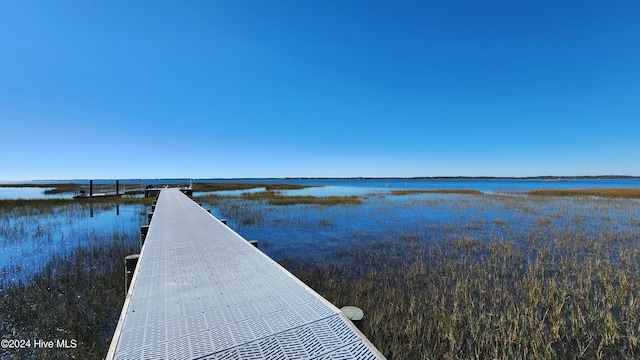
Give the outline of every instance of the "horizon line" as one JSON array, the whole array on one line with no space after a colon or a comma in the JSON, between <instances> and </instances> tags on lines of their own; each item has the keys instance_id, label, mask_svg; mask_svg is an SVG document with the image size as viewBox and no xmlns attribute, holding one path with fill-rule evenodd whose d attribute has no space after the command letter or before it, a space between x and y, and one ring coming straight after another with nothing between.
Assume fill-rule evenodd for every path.
<instances>
[{"instance_id":1,"label":"horizon line","mask_svg":"<svg viewBox=\"0 0 640 360\"><path fill-rule=\"evenodd\" d=\"M251 180L359 180L418 180L441 179L511 179L515 180L520 179L600 179L633 179L640 178L638 175L573 175L569 176L563 175L512 176L454 176L445 175L441 176L412 176L408 177L386 176L374 177L366 176L330 177L314 176L303 176L297 177L293 176L281 177L199 177L165 177L143 178L79 178L57 179L8 180L0 180L0 184L22 184L38 182L42 183L49 181L57 182L66 181L103 181L120 180L124 181L131 180L139 181L150 180Z\"/></svg>"}]
</instances>

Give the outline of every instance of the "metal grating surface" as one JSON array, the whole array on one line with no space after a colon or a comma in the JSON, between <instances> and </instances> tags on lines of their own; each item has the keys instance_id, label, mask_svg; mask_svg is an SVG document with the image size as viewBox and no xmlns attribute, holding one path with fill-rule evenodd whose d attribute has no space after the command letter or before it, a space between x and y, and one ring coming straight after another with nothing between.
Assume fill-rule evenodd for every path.
<instances>
[{"instance_id":1,"label":"metal grating surface","mask_svg":"<svg viewBox=\"0 0 640 360\"><path fill-rule=\"evenodd\" d=\"M162 189L139 260L108 355L106 359L378 359L383 357L340 311L203 209L177 189Z\"/></svg>"}]
</instances>

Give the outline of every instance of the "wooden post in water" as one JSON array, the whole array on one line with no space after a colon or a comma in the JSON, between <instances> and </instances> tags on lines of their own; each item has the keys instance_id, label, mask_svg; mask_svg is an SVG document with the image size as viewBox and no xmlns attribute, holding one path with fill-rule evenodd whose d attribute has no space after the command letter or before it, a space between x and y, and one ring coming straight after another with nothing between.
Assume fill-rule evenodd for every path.
<instances>
[{"instance_id":1,"label":"wooden post in water","mask_svg":"<svg viewBox=\"0 0 640 360\"><path fill-rule=\"evenodd\" d=\"M93 195L93 180L89 180L89 197L92 197Z\"/></svg>"},{"instance_id":2,"label":"wooden post in water","mask_svg":"<svg viewBox=\"0 0 640 360\"><path fill-rule=\"evenodd\" d=\"M149 230L149 225L142 225L144 226L140 226L140 244L141 250L144 245L145 240Z\"/></svg>"},{"instance_id":3,"label":"wooden post in water","mask_svg":"<svg viewBox=\"0 0 640 360\"><path fill-rule=\"evenodd\" d=\"M139 254L134 254L126 256L125 261L125 299L129 288L129 287L132 281L133 275L139 258Z\"/></svg>"},{"instance_id":4,"label":"wooden post in water","mask_svg":"<svg viewBox=\"0 0 640 360\"><path fill-rule=\"evenodd\" d=\"M115 183L115 187L116 193L115 191L116 196L120 195L119 190L119 180L116 180Z\"/></svg>"},{"instance_id":5,"label":"wooden post in water","mask_svg":"<svg viewBox=\"0 0 640 360\"><path fill-rule=\"evenodd\" d=\"M344 315L348 317L357 328L362 332L363 330L364 313L363 312L360 308L353 306L345 306L340 309L343 313Z\"/></svg>"}]
</instances>

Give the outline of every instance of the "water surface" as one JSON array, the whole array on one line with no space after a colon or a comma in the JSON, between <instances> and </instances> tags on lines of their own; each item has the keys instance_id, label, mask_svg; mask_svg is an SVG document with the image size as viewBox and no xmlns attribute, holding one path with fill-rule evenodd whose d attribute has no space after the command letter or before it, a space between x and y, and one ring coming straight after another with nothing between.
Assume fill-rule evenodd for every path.
<instances>
[{"instance_id":1,"label":"water surface","mask_svg":"<svg viewBox=\"0 0 640 360\"><path fill-rule=\"evenodd\" d=\"M284 255L309 257L319 261L330 256L340 248L354 243L381 240L396 241L413 233L435 241L449 238L469 236L484 239L504 239L526 242L530 233L544 224L554 231L587 231L595 242L599 232L606 231L624 236L640 233L640 201L633 199L620 199L544 197L510 194L536 189L563 189L640 187L639 179L599 180L570 180L563 182L548 182L541 180L477 180L460 179L450 180L358 179L244 179L237 182L284 183L318 186L304 189L279 191L285 195L341 196L357 195L362 197L363 204L330 206L308 205L274 206L264 202L244 199L240 195L249 192L264 191L264 188L216 192L218 199L203 201L216 217L227 219L230 227L247 239L259 241L261 249L274 259ZM99 238L109 238L109 234L125 231L136 231L145 220L146 209L140 205L102 205L78 202L54 207L48 210L26 208L0 212L0 271L4 282L21 281L34 274L50 257L68 252L79 246L87 246ZM404 189L470 189L484 191L485 195L437 194L392 195L390 191ZM43 198L44 188L0 188L1 197ZM227 179L210 181L231 182Z\"/></svg>"},{"instance_id":2,"label":"water surface","mask_svg":"<svg viewBox=\"0 0 640 360\"><path fill-rule=\"evenodd\" d=\"M137 231L144 220L145 206L137 205L113 205L82 203L74 203L67 205L28 209L18 208L0 213L0 280L0 284L23 281L34 275L54 256L72 252L76 247L99 245L101 241L110 241L116 239L118 233Z\"/></svg>"}]
</instances>

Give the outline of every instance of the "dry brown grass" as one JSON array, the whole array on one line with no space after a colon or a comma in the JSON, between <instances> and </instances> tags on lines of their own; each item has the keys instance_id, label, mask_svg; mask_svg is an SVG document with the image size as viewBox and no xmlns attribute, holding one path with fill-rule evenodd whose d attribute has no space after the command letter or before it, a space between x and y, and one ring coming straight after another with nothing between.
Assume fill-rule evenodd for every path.
<instances>
[{"instance_id":1,"label":"dry brown grass","mask_svg":"<svg viewBox=\"0 0 640 360\"><path fill-rule=\"evenodd\" d=\"M408 190L393 190L389 192L393 195L404 195L427 194L457 194L478 195L482 195L483 193L482 191L467 189L447 189L425 190L414 190L410 189Z\"/></svg>"},{"instance_id":2,"label":"dry brown grass","mask_svg":"<svg viewBox=\"0 0 640 360\"><path fill-rule=\"evenodd\" d=\"M242 198L249 200L262 200L271 205L277 205L281 206L301 204L330 206L343 205L357 205L362 203L361 197L355 196L309 196L311 195L302 196L284 195L278 192L270 191L264 191L266 192L249 193L243 194Z\"/></svg>"},{"instance_id":3,"label":"dry brown grass","mask_svg":"<svg viewBox=\"0 0 640 360\"><path fill-rule=\"evenodd\" d=\"M532 190L527 193L531 195L550 196L595 196L611 198L640 198L640 188L609 188L605 189L576 189L558 190L554 189Z\"/></svg>"},{"instance_id":4,"label":"dry brown grass","mask_svg":"<svg viewBox=\"0 0 640 360\"><path fill-rule=\"evenodd\" d=\"M266 188L267 191L274 190L291 190L302 189L307 188L312 186L297 185L295 184L271 184L249 183L235 183L231 182L227 183L200 183L198 182L193 184L194 191L203 192L215 191L230 190L244 190L258 188Z\"/></svg>"},{"instance_id":5,"label":"dry brown grass","mask_svg":"<svg viewBox=\"0 0 640 360\"><path fill-rule=\"evenodd\" d=\"M463 238L427 245L426 239L410 235L393 241L355 246L346 251L352 256L345 262L329 261L313 265L294 259L283 259L282 263L303 281L338 306L358 305L366 312L364 332L389 359L611 359L634 359L640 357L640 252L636 249L624 249L617 252L618 260L614 262L605 247L582 246L580 236L568 234L539 246L532 254L517 244L499 240L485 242L472 238Z\"/></svg>"}]
</instances>

